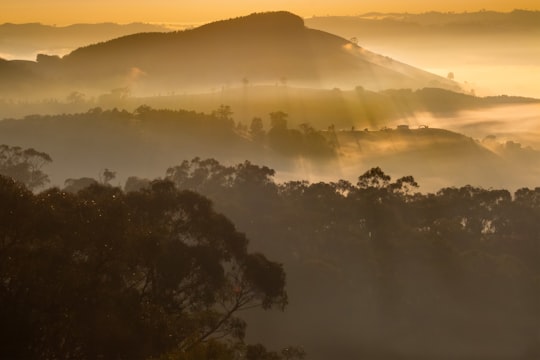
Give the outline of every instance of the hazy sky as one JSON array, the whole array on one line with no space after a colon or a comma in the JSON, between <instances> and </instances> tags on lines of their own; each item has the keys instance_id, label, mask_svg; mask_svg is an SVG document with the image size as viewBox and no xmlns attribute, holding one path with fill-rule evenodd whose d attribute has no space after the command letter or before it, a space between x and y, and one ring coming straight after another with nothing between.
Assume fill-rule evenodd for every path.
<instances>
[{"instance_id":1,"label":"hazy sky","mask_svg":"<svg viewBox=\"0 0 540 360\"><path fill-rule=\"evenodd\" d=\"M502 11L510 11L516 8L521 9L540 10L540 0L458 0L446 1L420 0L379 0L375 1L343 0L222 0L63 0L1 0L0 23L10 22L14 23L33 22L62 25L85 22L195 22L203 22L243 15L259 11L288 10L304 17L315 15L353 15L372 11L391 12L421 12L433 10L438 11L476 11L482 9Z\"/></svg>"}]
</instances>

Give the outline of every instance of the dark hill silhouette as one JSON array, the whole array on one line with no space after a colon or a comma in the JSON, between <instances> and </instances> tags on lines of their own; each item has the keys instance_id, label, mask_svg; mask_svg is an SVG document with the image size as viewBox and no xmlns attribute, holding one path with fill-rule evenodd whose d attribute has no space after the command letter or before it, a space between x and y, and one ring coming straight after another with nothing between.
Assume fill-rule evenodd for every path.
<instances>
[{"instance_id":1,"label":"dark hill silhouette","mask_svg":"<svg viewBox=\"0 0 540 360\"><path fill-rule=\"evenodd\" d=\"M0 78L2 79L0 82L0 92L12 93L22 93L30 91L32 86L41 85L41 77L36 74L36 63L30 61L18 60L14 60L10 61L0 58Z\"/></svg>"},{"instance_id":2,"label":"dark hill silhouette","mask_svg":"<svg viewBox=\"0 0 540 360\"><path fill-rule=\"evenodd\" d=\"M251 14L245 17L215 22L190 30L165 33L140 33L77 49L63 58L59 64L52 65L44 62L37 62L33 71L37 74L46 74L53 84L65 85L67 89L103 90L107 91L116 87L129 87L136 93L171 91L206 90L249 83L286 84L320 87L352 87L360 85L368 89L378 90L392 88L419 88L428 86L459 90L458 85L454 82L370 52L342 38L322 31L306 28L301 17L285 12Z\"/></svg>"}]
</instances>

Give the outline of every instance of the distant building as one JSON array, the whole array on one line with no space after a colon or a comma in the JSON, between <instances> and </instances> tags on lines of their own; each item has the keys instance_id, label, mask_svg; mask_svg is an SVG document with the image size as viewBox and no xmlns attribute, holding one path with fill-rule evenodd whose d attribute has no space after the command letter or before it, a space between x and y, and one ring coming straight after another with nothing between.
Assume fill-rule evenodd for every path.
<instances>
[{"instance_id":1,"label":"distant building","mask_svg":"<svg viewBox=\"0 0 540 360\"><path fill-rule=\"evenodd\" d=\"M397 125L397 130L409 130L409 125Z\"/></svg>"}]
</instances>

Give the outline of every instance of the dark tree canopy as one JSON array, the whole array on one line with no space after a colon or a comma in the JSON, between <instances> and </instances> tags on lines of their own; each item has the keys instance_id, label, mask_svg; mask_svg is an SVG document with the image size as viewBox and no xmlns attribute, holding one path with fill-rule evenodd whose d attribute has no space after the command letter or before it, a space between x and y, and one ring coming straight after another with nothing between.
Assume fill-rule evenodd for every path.
<instances>
[{"instance_id":1,"label":"dark tree canopy","mask_svg":"<svg viewBox=\"0 0 540 360\"><path fill-rule=\"evenodd\" d=\"M273 170L251 164L225 166L214 160L195 159L168 170L167 177L180 188L195 189L210 197L218 208L254 240L250 246L284 263L289 279L288 331L274 329L278 337L305 345L310 358L321 359L333 358L339 349L340 358L429 359L452 359L465 358L487 360L495 357L528 360L539 356L540 276L540 189L520 189L512 195L508 190L472 187L444 188L433 194L416 193L418 184L412 176L392 177L377 167L365 171L354 185L347 181L310 183L306 181L274 182ZM262 334L268 334L265 325L253 326L262 328ZM245 182L241 173L250 168ZM248 354L257 354L257 348L253 346Z\"/></svg>"},{"instance_id":2,"label":"dark tree canopy","mask_svg":"<svg viewBox=\"0 0 540 360\"><path fill-rule=\"evenodd\" d=\"M271 352L261 345L247 345L241 341L248 323L253 342L273 341L273 348L289 343L304 345L311 359L352 358L405 360L412 359L537 359L540 355L540 281L540 189L521 188L513 194L503 189L484 189L468 185L427 194L415 192L418 185L412 175L394 178L377 167L364 172L355 184L345 180L311 183L307 181L276 182L274 169L246 162L227 166L213 159L196 158L167 169L165 180L153 181L132 177L126 183L126 193L106 184L95 184L71 193L53 189L35 195L22 184L2 177L0 183L0 315L4 344L0 357L79 358L130 358L139 356L166 359L300 359L305 353L296 347ZM263 311L239 321L238 311L252 307L280 307L289 302L286 316L268 320ZM287 272L288 296L284 296L284 268ZM284 267L268 260L262 253L282 263ZM302 130L307 135L312 131L307 124Z\"/></svg>"},{"instance_id":3,"label":"dark tree canopy","mask_svg":"<svg viewBox=\"0 0 540 360\"><path fill-rule=\"evenodd\" d=\"M245 330L245 323L235 316L240 310L257 306L267 309L274 307L283 308L288 301L284 290L285 275L281 265L270 261L262 254L247 252L248 239L224 216L215 212L209 199L190 191L178 191L169 181L154 181L147 189L127 193L110 186L94 184L74 194L53 189L34 195L11 179L0 176L0 317L3 343L0 352L2 358L81 359L95 358L118 359L158 357L177 354L179 359L196 359L198 352L216 350L226 353L235 342L241 344Z\"/></svg>"}]
</instances>

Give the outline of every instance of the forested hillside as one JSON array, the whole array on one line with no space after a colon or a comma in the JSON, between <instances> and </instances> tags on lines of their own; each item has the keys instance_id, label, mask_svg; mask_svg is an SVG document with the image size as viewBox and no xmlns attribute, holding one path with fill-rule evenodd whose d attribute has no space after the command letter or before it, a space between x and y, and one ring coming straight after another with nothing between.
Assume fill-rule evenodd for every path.
<instances>
[{"instance_id":1,"label":"forested hillside","mask_svg":"<svg viewBox=\"0 0 540 360\"><path fill-rule=\"evenodd\" d=\"M309 359L347 358L408 359L532 359L540 355L540 237L540 188L510 191L474 187L444 188L435 193L418 193L416 181L411 175L393 179L376 167L359 176L354 183L347 181L309 183L305 181L276 182L274 169L246 162L227 167L212 159L194 159L169 168L162 179L153 181L132 176L122 190L108 185L114 174L109 174L88 187L73 188L74 181L67 182L65 190L49 189L35 195L9 179L2 178L0 209L2 216L2 316L10 346L3 349L6 356L34 354L58 357L89 356L124 357L138 352L154 356L168 354L174 359L199 359L197 352L179 353L175 350L206 351L220 351L235 359L249 351L252 360L267 350L241 342L247 322L247 343L263 343L271 349L284 349L280 356L290 360L306 351ZM283 305L288 301L285 313L237 312L241 307ZM235 341L239 347L235 356L230 352ZM263 253L283 266L267 261ZM228 336L219 340L223 330Z\"/></svg>"}]
</instances>

